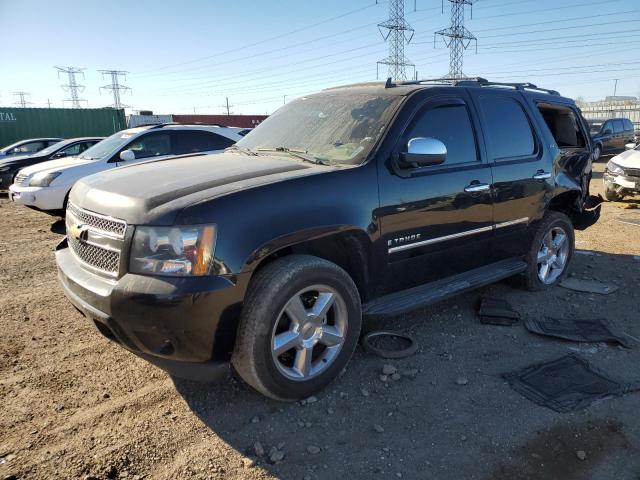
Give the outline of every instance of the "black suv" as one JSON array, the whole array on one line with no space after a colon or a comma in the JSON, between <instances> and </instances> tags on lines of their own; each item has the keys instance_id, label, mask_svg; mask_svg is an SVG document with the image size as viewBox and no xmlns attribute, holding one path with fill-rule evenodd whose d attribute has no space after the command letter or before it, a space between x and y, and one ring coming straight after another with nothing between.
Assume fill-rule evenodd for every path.
<instances>
[{"instance_id":1,"label":"black suv","mask_svg":"<svg viewBox=\"0 0 640 480\"><path fill-rule=\"evenodd\" d=\"M603 154L611 155L623 152L626 144L635 143L635 129L633 124L628 118L616 118L605 120L588 120L591 134L593 146L593 159L596 160Z\"/></svg>"},{"instance_id":2,"label":"black suv","mask_svg":"<svg viewBox=\"0 0 640 480\"><path fill-rule=\"evenodd\" d=\"M600 208L587 209L592 149L587 126L572 100L530 84L498 84L481 79L455 82L437 81L363 84L331 89L286 104L225 153L146 163L85 177L72 188L67 214L67 237L56 251L60 282L68 298L105 336L177 376L213 378L231 362L243 379L261 393L283 401L303 398L328 384L345 367L358 341L363 316L396 315L511 276L520 275L528 289L541 290L557 284L566 273L574 248L574 228L585 228L597 220Z\"/></svg>"}]
</instances>

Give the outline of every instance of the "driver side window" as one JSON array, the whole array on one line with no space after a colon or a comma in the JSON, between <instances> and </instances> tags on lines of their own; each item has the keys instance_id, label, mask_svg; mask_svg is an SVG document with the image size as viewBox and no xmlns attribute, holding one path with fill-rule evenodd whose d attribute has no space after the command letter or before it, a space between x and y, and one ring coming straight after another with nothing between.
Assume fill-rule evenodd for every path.
<instances>
[{"instance_id":1,"label":"driver side window","mask_svg":"<svg viewBox=\"0 0 640 480\"><path fill-rule=\"evenodd\" d=\"M408 131L408 135L405 137L406 141L419 137L430 137L441 141L447 147L447 156L443 165L459 164L478 161L476 146L473 128L466 106L462 104L449 104L425 109L417 115Z\"/></svg>"},{"instance_id":2,"label":"driver side window","mask_svg":"<svg viewBox=\"0 0 640 480\"><path fill-rule=\"evenodd\" d=\"M136 159L148 158L157 156L168 155L172 153L171 142L171 135L166 132L162 133L155 133L143 136L135 140L126 147L127 150L133 151Z\"/></svg>"}]
</instances>

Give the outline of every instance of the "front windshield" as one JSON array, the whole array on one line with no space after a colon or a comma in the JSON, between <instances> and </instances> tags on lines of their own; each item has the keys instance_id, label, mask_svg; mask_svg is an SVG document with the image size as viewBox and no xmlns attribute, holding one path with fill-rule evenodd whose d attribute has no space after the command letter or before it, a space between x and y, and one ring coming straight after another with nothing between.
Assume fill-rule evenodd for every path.
<instances>
[{"instance_id":1,"label":"front windshield","mask_svg":"<svg viewBox=\"0 0 640 480\"><path fill-rule=\"evenodd\" d=\"M600 132L602 125L602 123L590 123L590 133L592 134L596 134Z\"/></svg>"},{"instance_id":2,"label":"front windshield","mask_svg":"<svg viewBox=\"0 0 640 480\"><path fill-rule=\"evenodd\" d=\"M113 154L131 140L136 135L133 133L125 131L121 131L114 134L99 142L82 153L79 157L86 160L94 160L104 158L105 156Z\"/></svg>"},{"instance_id":3,"label":"front windshield","mask_svg":"<svg viewBox=\"0 0 640 480\"><path fill-rule=\"evenodd\" d=\"M38 152L37 151L38 155L48 155L53 153L57 150L70 142L66 140L63 140L52 145Z\"/></svg>"},{"instance_id":4,"label":"front windshield","mask_svg":"<svg viewBox=\"0 0 640 480\"><path fill-rule=\"evenodd\" d=\"M302 152L323 162L335 164L355 165L362 163L378 141L402 97L393 95L386 95L350 92L325 92L295 100L282 107L237 143L239 147L257 152L274 150Z\"/></svg>"}]
</instances>

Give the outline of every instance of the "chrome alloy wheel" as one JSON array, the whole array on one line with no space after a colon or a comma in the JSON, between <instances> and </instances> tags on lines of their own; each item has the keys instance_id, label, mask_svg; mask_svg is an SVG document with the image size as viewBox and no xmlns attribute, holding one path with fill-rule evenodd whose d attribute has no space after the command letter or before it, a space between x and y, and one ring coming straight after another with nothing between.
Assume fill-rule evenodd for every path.
<instances>
[{"instance_id":1,"label":"chrome alloy wheel","mask_svg":"<svg viewBox=\"0 0 640 480\"><path fill-rule=\"evenodd\" d=\"M541 282L547 285L553 284L565 270L567 263L569 252L569 238L566 232L560 227L553 227L543 238L542 243L537 256L538 276Z\"/></svg>"},{"instance_id":2,"label":"chrome alloy wheel","mask_svg":"<svg viewBox=\"0 0 640 480\"><path fill-rule=\"evenodd\" d=\"M325 371L337 357L343 346L346 336L348 324L348 315L345 301L334 288L324 285L313 285L298 292L288 301L280 313L272 332L271 341L272 358L279 371L290 380L305 381Z\"/></svg>"}]
</instances>

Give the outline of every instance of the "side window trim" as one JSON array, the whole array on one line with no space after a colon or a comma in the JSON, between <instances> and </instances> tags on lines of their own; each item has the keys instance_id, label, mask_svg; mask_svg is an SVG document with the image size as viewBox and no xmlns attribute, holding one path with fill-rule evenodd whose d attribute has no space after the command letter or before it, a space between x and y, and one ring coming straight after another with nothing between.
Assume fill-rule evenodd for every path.
<instances>
[{"instance_id":1,"label":"side window trim","mask_svg":"<svg viewBox=\"0 0 640 480\"><path fill-rule=\"evenodd\" d=\"M487 157L489 164L494 165L500 164L501 165L511 163L522 163L538 161L543 157L543 149L540 134L531 116L526 104L519 95L511 95L505 92L493 94L482 92L474 99L479 116L482 123L482 128L487 131L488 122L481 106L481 98L503 98L508 99L516 103L521 109L529 125L530 132L531 132L534 144L534 151L530 154L517 156L493 158L490 142L487 138Z\"/></svg>"},{"instance_id":2,"label":"side window trim","mask_svg":"<svg viewBox=\"0 0 640 480\"><path fill-rule=\"evenodd\" d=\"M487 166L485 159L482 153L478 131L478 125L475 118L475 110L469 100L458 94L438 94L426 98L420 101L411 114L396 142L393 151L394 160L392 162L394 172L399 176L404 178L418 176L429 175L445 171L453 171L473 169L483 166ZM467 112L472 129L476 151L477 160L463 163L445 164L419 167L415 168L401 168L398 164L398 156L405 146L405 141L408 133L412 127L414 122L418 116L427 110L435 108L455 105L464 106Z\"/></svg>"}]
</instances>

